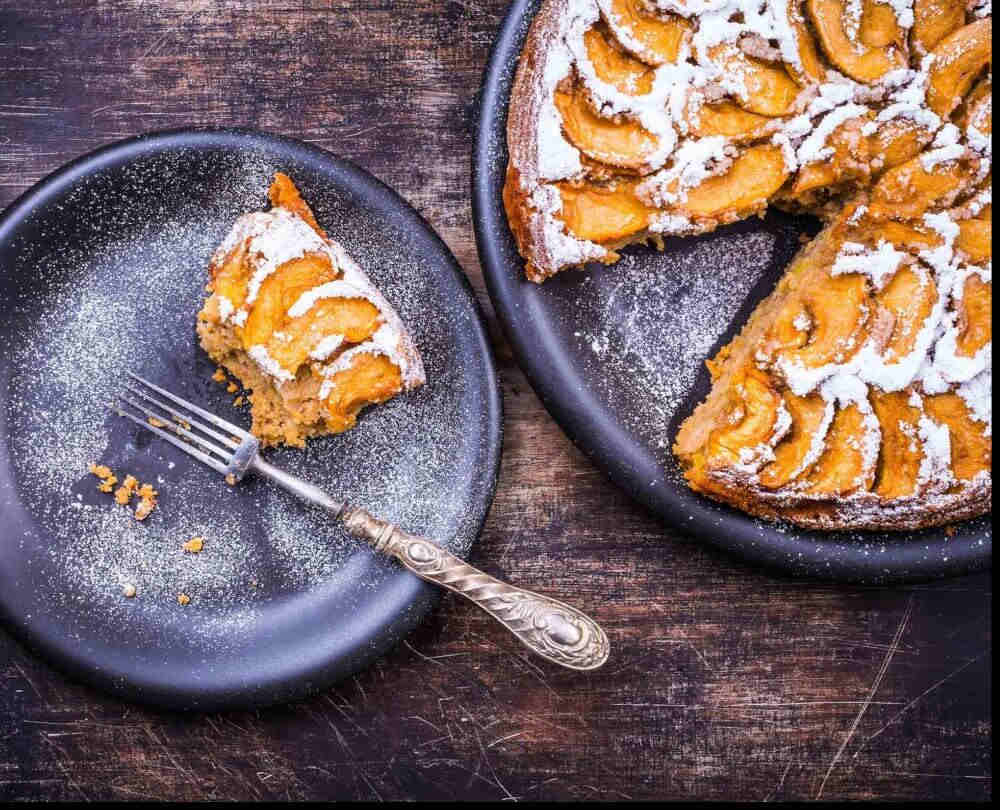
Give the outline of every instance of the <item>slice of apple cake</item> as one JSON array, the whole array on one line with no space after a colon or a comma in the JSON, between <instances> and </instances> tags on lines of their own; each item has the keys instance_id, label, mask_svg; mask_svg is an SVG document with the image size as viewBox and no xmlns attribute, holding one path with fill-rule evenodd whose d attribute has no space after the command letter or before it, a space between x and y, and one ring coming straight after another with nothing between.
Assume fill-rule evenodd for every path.
<instances>
[{"instance_id":1,"label":"slice of apple cake","mask_svg":"<svg viewBox=\"0 0 1000 810\"><path fill-rule=\"evenodd\" d=\"M270 210L245 214L235 224L211 259L207 301L198 315L197 330L203 349L247 387L252 406L252 431L265 445L288 444L303 447L306 438L345 431L353 426L361 409L423 384L425 378L421 357L398 315L340 244L326 236L289 176L277 172L268 192Z\"/></svg>"}]
</instances>

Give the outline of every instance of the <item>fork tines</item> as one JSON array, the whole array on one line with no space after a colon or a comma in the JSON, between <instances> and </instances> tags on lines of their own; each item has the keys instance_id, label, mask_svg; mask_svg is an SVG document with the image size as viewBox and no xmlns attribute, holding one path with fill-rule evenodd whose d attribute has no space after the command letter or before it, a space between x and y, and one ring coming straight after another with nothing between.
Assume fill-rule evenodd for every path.
<instances>
[{"instance_id":1,"label":"fork tines","mask_svg":"<svg viewBox=\"0 0 1000 810\"><path fill-rule=\"evenodd\" d=\"M145 419L113 403L108 404L118 414L153 432L219 472L226 473L235 451L244 442L256 440L247 431L161 388L131 372L126 372L139 386L125 385L126 390L143 401L121 394L122 402L144 415ZM214 429L209 424L226 431L229 435ZM160 395L154 397L151 391ZM170 404L159 397L169 400Z\"/></svg>"}]
</instances>

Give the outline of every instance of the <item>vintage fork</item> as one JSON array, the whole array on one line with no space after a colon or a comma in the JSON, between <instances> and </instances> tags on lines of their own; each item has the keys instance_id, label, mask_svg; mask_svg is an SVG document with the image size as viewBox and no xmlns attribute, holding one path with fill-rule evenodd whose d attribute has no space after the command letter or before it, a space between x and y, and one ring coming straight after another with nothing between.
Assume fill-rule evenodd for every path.
<instances>
[{"instance_id":1,"label":"vintage fork","mask_svg":"<svg viewBox=\"0 0 1000 810\"><path fill-rule=\"evenodd\" d=\"M343 522L350 533L367 541L376 551L393 557L416 576L462 595L494 617L531 650L550 661L575 670L590 670L602 666L609 654L609 643L604 630L584 613L556 599L509 585L472 567L428 538L415 535L330 495L311 484L268 463L259 455L259 442L251 433L129 372L138 387L125 386L139 401L123 394L120 399L144 418L111 403L112 410L160 436L223 475L228 484L235 485L250 471L266 477L301 498L319 506Z\"/></svg>"}]
</instances>

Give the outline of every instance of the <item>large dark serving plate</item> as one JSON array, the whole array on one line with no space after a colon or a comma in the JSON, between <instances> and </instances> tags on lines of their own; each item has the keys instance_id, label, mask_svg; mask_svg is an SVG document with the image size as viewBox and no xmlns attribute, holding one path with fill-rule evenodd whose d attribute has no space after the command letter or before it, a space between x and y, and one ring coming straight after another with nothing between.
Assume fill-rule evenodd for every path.
<instances>
[{"instance_id":1,"label":"large dark serving plate","mask_svg":"<svg viewBox=\"0 0 1000 810\"><path fill-rule=\"evenodd\" d=\"M665 252L632 247L623 262L610 268L591 266L581 272L567 272L540 286L528 283L502 208L501 193L507 158L505 126L510 87L524 37L540 3L536 0L515 0L502 26L484 76L473 166L473 204L477 242L491 298L518 361L552 415L570 437L614 481L670 525L753 561L800 574L831 579L876 583L961 574L986 567L991 563L991 524L988 516L959 524L950 538L943 529L905 533L811 532L758 520L698 496L686 488L669 450L680 422L707 393L709 381L702 362L733 336L754 305L769 293L799 246L798 235L816 230L816 222L771 213L764 219L741 223L700 238L668 240Z\"/></svg>"},{"instance_id":2,"label":"large dark serving plate","mask_svg":"<svg viewBox=\"0 0 1000 810\"><path fill-rule=\"evenodd\" d=\"M318 690L368 664L412 629L431 610L439 591L350 538L324 515L259 479L230 488L214 472L106 410L126 369L132 369L231 419L249 421L225 387L209 379L215 368L198 346L194 330L210 254L240 214L261 208L274 170L290 173L329 234L343 243L403 316L424 356L428 385L365 413L354 431L313 441L306 450L269 450L269 460L465 555L477 536L493 496L501 447L501 404L489 344L472 291L451 253L421 217L393 191L356 166L319 149L285 138L246 131L189 130L160 133L115 144L69 164L25 193L0 218L0 616L8 627L68 672L125 697L175 707L203 709L271 703ZM154 484L161 492L159 508L141 525L97 489L86 465L95 460ZM185 555L180 545L195 534L204 537L204 552ZM131 600L121 594L127 582L139 590ZM182 591L192 599L186 607L177 603Z\"/></svg>"}]
</instances>

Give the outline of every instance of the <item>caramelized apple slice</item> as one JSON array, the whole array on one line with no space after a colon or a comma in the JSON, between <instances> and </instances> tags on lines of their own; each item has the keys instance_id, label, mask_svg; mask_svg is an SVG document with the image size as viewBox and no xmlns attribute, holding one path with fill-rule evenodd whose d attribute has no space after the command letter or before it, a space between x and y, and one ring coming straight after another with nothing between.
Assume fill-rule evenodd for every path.
<instances>
[{"instance_id":1,"label":"caramelized apple slice","mask_svg":"<svg viewBox=\"0 0 1000 810\"><path fill-rule=\"evenodd\" d=\"M984 219L970 219L958 221L959 231L955 244L956 248L962 251L971 263L977 265L983 265L991 261L991 217Z\"/></svg>"},{"instance_id":2,"label":"caramelized apple slice","mask_svg":"<svg viewBox=\"0 0 1000 810\"><path fill-rule=\"evenodd\" d=\"M972 357L992 340L991 316L992 310L991 282L983 281L976 273L966 277L962 297L957 306L959 333L957 344L957 354Z\"/></svg>"},{"instance_id":3,"label":"caramelized apple slice","mask_svg":"<svg viewBox=\"0 0 1000 810\"><path fill-rule=\"evenodd\" d=\"M247 255L247 241L243 240L218 267L214 268L211 284L213 292L226 298L230 301L234 309L239 309L245 301L249 279L250 271L246 263Z\"/></svg>"},{"instance_id":4,"label":"caramelized apple slice","mask_svg":"<svg viewBox=\"0 0 1000 810\"><path fill-rule=\"evenodd\" d=\"M971 127L975 127L981 134L990 135L992 131L992 83L989 78L984 78L976 84L963 101L960 109L960 113L956 114L956 123L963 130L967 131Z\"/></svg>"},{"instance_id":5,"label":"caramelized apple slice","mask_svg":"<svg viewBox=\"0 0 1000 810\"><path fill-rule=\"evenodd\" d=\"M652 90L654 73L647 65L618 49L609 39L601 29L595 27L588 30L584 35L584 41L587 54L599 79L613 86L621 92L630 95L646 95Z\"/></svg>"},{"instance_id":6,"label":"caramelized apple slice","mask_svg":"<svg viewBox=\"0 0 1000 810\"><path fill-rule=\"evenodd\" d=\"M327 425L333 432L341 432L354 426L359 412L364 406L384 402L402 390L402 378L399 370L386 356L379 354L359 353L352 360L349 366L328 378L329 392L326 398L327 416Z\"/></svg>"},{"instance_id":7,"label":"caramelized apple slice","mask_svg":"<svg viewBox=\"0 0 1000 810\"><path fill-rule=\"evenodd\" d=\"M906 67L906 56L904 51L895 44L891 43L881 46L870 46L853 39L848 33L850 22L847 0L807 0L806 7L824 52L833 65L850 77L862 83L873 83L891 70ZM874 31L869 34L869 38L876 42ZM863 18L855 23L860 27Z\"/></svg>"},{"instance_id":8,"label":"caramelized apple slice","mask_svg":"<svg viewBox=\"0 0 1000 810\"><path fill-rule=\"evenodd\" d=\"M966 6L965 0L914 0L913 8L914 22L911 32L911 40L920 54L925 54L930 51L944 38L965 24Z\"/></svg>"},{"instance_id":9,"label":"caramelized apple slice","mask_svg":"<svg viewBox=\"0 0 1000 810\"><path fill-rule=\"evenodd\" d=\"M740 451L769 443L774 432L781 396L769 386L767 376L752 366L748 366L733 382L730 389L730 403L716 423L720 425L710 434L707 445L707 458L710 466L724 466L740 462Z\"/></svg>"},{"instance_id":10,"label":"caramelized apple slice","mask_svg":"<svg viewBox=\"0 0 1000 810\"><path fill-rule=\"evenodd\" d=\"M867 122L867 117L859 117L846 121L835 129L827 139L826 145L833 150L833 154L822 160L807 164L800 169L790 190L792 194L800 194L818 187L825 187L866 176L869 170L868 141L861 133L862 126Z\"/></svg>"},{"instance_id":11,"label":"caramelized apple slice","mask_svg":"<svg viewBox=\"0 0 1000 810\"><path fill-rule=\"evenodd\" d=\"M898 25L895 10L887 3L883 3L878 0L863 0L862 13L859 30L860 43L870 48L885 48L890 45L902 50L904 46L905 38L903 29Z\"/></svg>"},{"instance_id":12,"label":"caramelized apple slice","mask_svg":"<svg viewBox=\"0 0 1000 810\"><path fill-rule=\"evenodd\" d=\"M933 139L934 133L926 128L904 118L896 118L882 123L870 138L869 152L877 164L878 171L884 171L902 164L916 156Z\"/></svg>"},{"instance_id":13,"label":"caramelized apple slice","mask_svg":"<svg viewBox=\"0 0 1000 810\"><path fill-rule=\"evenodd\" d=\"M341 336L345 345L359 343L371 337L381 322L380 311L369 301L362 298L324 298L318 300L305 314L288 320L280 329L281 337L272 334L268 349L270 355L284 368L293 372L309 359L310 355L324 339L333 336Z\"/></svg>"},{"instance_id":14,"label":"caramelized apple slice","mask_svg":"<svg viewBox=\"0 0 1000 810\"><path fill-rule=\"evenodd\" d=\"M969 480L982 471L991 469L991 436L984 434L984 423L973 420L965 403L959 396L953 393L945 393L924 398L924 408L935 421L948 427L950 436L952 473L958 480Z\"/></svg>"},{"instance_id":15,"label":"caramelized apple slice","mask_svg":"<svg viewBox=\"0 0 1000 810\"><path fill-rule=\"evenodd\" d=\"M709 49L709 57L722 71L723 77L740 82L742 89L736 99L740 106L752 113L773 117L786 114L799 92L799 87L782 67L748 55L735 43L725 42Z\"/></svg>"},{"instance_id":16,"label":"caramelized apple slice","mask_svg":"<svg viewBox=\"0 0 1000 810\"><path fill-rule=\"evenodd\" d=\"M929 274L915 270L911 267L901 266L886 285L875 297L877 303L892 315L892 330L883 349L883 357L888 362L894 362L912 352L919 332L932 310L937 298L937 289Z\"/></svg>"},{"instance_id":17,"label":"caramelized apple slice","mask_svg":"<svg viewBox=\"0 0 1000 810\"><path fill-rule=\"evenodd\" d=\"M798 348L781 349L777 354L782 367L787 364L816 368L832 363L845 363L860 349L866 335L870 308L868 300L867 283L865 277L858 274L846 274L825 278L823 282L803 291L802 304L810 314L811 323L808 343Z\"/></svg>"},{"instance_id":18,"label":"caramelized apple slice","mask_svg":"<svg viewBox=\"0 0 1000 810\"><path fill-rule=\"evenodd\" d=\"M798 51L801 67L790 63L786 63L786 68L791 76L799 85L804 87L812 83L821 83L825 80L826 70L819 53L816 42L810 30L803 19L799 2L795 0L788 0L788 17Z\"/></svg>"},{"instance_id":19,"label":"caramelized apple slice","mask_svg":"<svg viewBox=\"0 0 1000 810\"><path fill-rule=\"evenodd\" d=\"M684 41L691 31L691 24L679 15L655 16L646 12L639 0L600 0L599 4L609 27L623 46L644 62L656 66L666 63L677 63Z\"/></svg>"},{"instance_id":20,"label":"caramelized apple slice","mask_svg":"<svg viewBox=\"0 0 1000 810\"><path fill-rule=\"evenodd\" d=\"M720 135L737 141L753 139L761 137L773 119L747 111L732 101L725 100L720 102L703 105L690 115L692 134L698 137L707 137Z\"/></svg>"},{"instance_id":21,"label":"caramelized apple slice","mask_svg":"<svg viewBox=\"0 0 1000 810\"><path fill-rule=\"evenodd\" d=\"M582 239L604 244L614 244L644 230L648 225L650 216L655 210L644 205L635 195L635 183L622 181L610 186L576 186L566 183L558 184L563 207L557 216L564 222L571 233Z\"/></svg>"},{"instance_id":22,"label":"caramelized apple slice","mask_svg":"<svg viewBox=\"0 0 1000 810\"><path fill-rule=\"evenodd\" d=\"M864 417L857 405L852 403L836 411L826 438L824 451L805 476L812 484L807 490L810 494L843 496L859 491L866 491L870 489L874 480L875 468L866 469L866 459L863 449L866 438L867 428Z\"/></svg>"},{"instance_id":23,"label":"caramelized apple slice","mask_svg":"<svg viewBox=\"0 0 1000 810\"><path fill-rule=\"evenodd\" d=\"M936 232L927 230L918 226L889 220L879 223L872 231L872 235L869 241L876 245L880 240L885 240L897 248L917 253L939 247L942 243L942 239Z\"/></svg>"},{"instance_id":24,"label":"caramelized apple slice","mask_svg":"<svg viewBox=\"0 0 1000 810\"><path fill-rule=\"evenodd\" d=\"M785 405L792 419L792 425L788 433L775 448L775 460L762 470L759 477L761 485L769 489L778 489L800 475L813 443L814 438L822 428L826 413L827 404L819 394L811 394L806 397L798 397L786 391L783 396Z\"/></svg>"},{"instance_id":25,"label":"caramelized apple slice","mask_svg":"<svg viewBox=\"0 0 1000 810\"><path fill-rule=\"evenodd\" d=\"M892 499L909 496L914 492L923 454L917 434L921 411L909 404L910 391L886 393L874 388L870 399L881 428L881 444L875 479L874 491L883 498Z\"/></svg>"},{"instance_id":26,"label":"caramelized apple slice","mask_svg":"<svg viewBox=\"0 0 1000 810\"><path fill-rule=\"evenodd\" d=\"M262 282L243 329L242 341L245 349L258 344L268 344L273 332L280 331L285 321L287 312L303 292L335 278L337 274L326 255L318 254L309 254L301 258L284 263Z\"/></svg>"},{"instance_id":27,"label":"caramelized apple slice","mask_svg":"<svg viewBox=\"0 0 1000 810\"><path fill-rule=\"evenodd\" d=\"M976 21L959 29L946 37L931 51L933 58L928 78L927 103L934 112L943 117L949 116L958 105L971 86L974 79L991 61L992 51L991 18L987 17Z\"/></svg>"},{"instance_id":28,"label":"caramelized apple slice","mask_svg":"<svg viewBox=\"0 0 1000 810\"><path fill-rule=\"evenodd\" d=\"M785 162L779 147L768 144L750 147L738 157L726 173L708 178L699 185L688 192L686 201L679 206L682 212L697 217L716 218L753 211L765 203L770 196L780 188L787 176Z\"/></svg>"},{"instance_id":29,"label":"caramelized apple slice","mask_svg":"<svg viewBox=\"0 0 1000 810\"><path fill-rule=\"evenodd\" d=\"M919 156L886 172L873 188L871 204L869 210L872 216L908 220L915 220L931 209L947 205L969 180L968 172L955 161L938 163L928 170L924 168Z\"/></svg>"},{"instance_id":30,"label":"caramelized apple slice","mask_svg":"<svg viewBox=\"0 0 1000 810\"><path fill-rule=\"evenodd\" d=\"M586 155L601 162L625 168L637 169L643 166L656 149L657 140L637 122L629 120L621 123L594 114L581 92L578 90L572 93L555 92L555 103L562 117L563 127L569 140Z\"/></svg>"}]
</instances>

